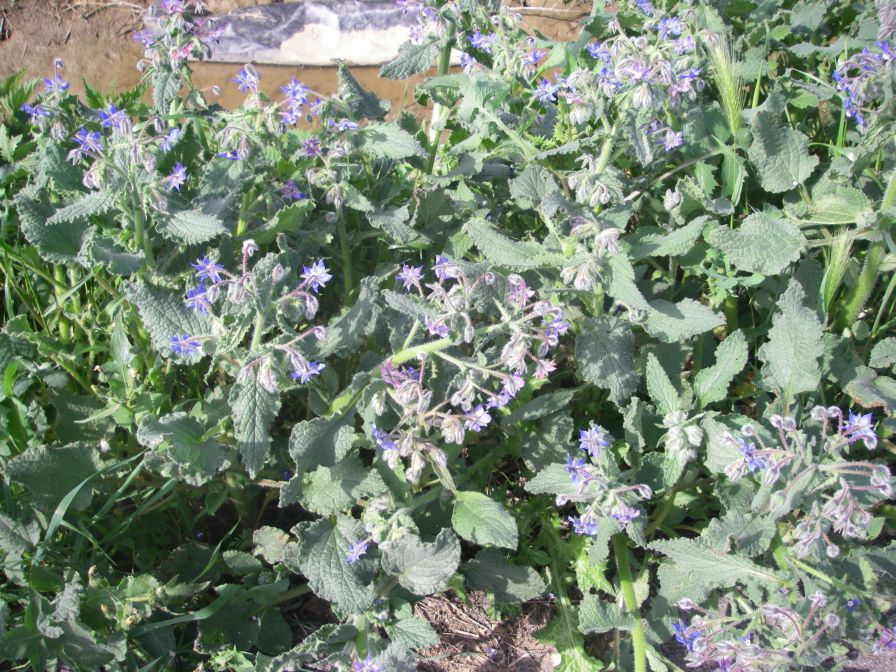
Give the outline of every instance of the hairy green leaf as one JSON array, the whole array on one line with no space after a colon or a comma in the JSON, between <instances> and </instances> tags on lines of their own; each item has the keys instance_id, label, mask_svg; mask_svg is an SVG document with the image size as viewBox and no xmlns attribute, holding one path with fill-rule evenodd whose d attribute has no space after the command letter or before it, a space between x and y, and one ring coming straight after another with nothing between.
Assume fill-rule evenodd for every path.
<instances>
[{"instance_id":1,"label":"hairy green leaf","mask_svg":"<svg viewBox=\"0 0 896 672\"><path fill-rule=\"evenodd\" d=\"M650 302L651 311L647 315L644 325L647 332L661 341L668 343L673 343L685 340L697 335L716 328L724 324L724 317L699 302L689 298L685 298L674 304L662 299L656 299Z\"/></svg>"},{"instance_id":2,"label":"hairy green leaf","mask_svg":"<svg viewBox=\"0 0 896 672\"><path fill-rule=\"evenodd\" d=\"M334 603L339 610L348 613L358 613L370 607L375 599L375 588L372 582L375 564L372 559L364 558L350 564L346 562L348 546L366 538L362 522L339 515L334 522L327 518L297 526L294 530L298 542L287 545L285 561L287 566L307 577L311 588L319 596Z\"/></svg>"},{"instance_id":3,"label":"hairy green leaf","mask_svg":"<svg viewBox=\"0 0 896 672\"><path fill-rule=\"evenodd\" d=\"M396 58L382 66L379 72L380 77L392 80L404 79L411 76L425 72L434 66L439 56L440 50L440 40L435 36L431 36L419 44L408 41L400 46Z\"/></svg>"},{"instance_id":4,"label":"hairy green leaf","mask_svg":"<svg viewBox=\"0 0 896 672\"><path fill-rule=\"evenodd\" d=\"M46 222L46 226L54 227L61 224L69 224L81 220L87 219L91 216L102 215L113 209L117 200L117 195L113 190L102 189L87 194L70 204L56 210Z\"/></svg>"},{"instance_id":5,"label":"hairy green leaf","mask_svg":"<svg viewBox=\"0 0 896 672\"><path fill-rule=\"evenodd\" d=\"M452 516L452 524L455 530L462 538L480 545L492 545L515 550L518 543L518 532L515 519L506 510L502 504L481 493L461 491L456 493L457 502L455 504Z\"/></svg>"},{"instance_id":6,"label":"hairy green leaf","mask_svg":"<svg viewBox=\"0 0 896 672\"><path fill-rule=\"evenodd\" d=\"M602 633L613 630L632 630L635 624L634 617L623 610L618 604L601 601L596 595L588 593L584 596L579 607L579 629L583 634Z\"/></svg>"},{"instance_id":7,"label":"hairy green leaf","mask_svg":"<svg viewBox=\"0 0 896 672\"><path fill-rule=\"evenodd\" d=\"M618 405L625 403L637 389L639 378L634 367L634 336L629 325L624 321L615 317L602 317L581 322L581 330L575 342L575 358L579 374L588 382L609 391L611 400Z\"/></svg>"},{"instance_id":8,"label":"hairy green leaf","mask_svg":"<svg viewBox=\"0 0 896 672\"><path fill-rule=\"evenodd\" d=\"M790 399L795 394L814 391L822 378L818 360L823 353L822 326L815 313L804 305L804 290L796 280L792 278L787 289L781 296L778 303L779 312L774 317L768 340L759 350L758 355L764 364L761 370L764 383L768 388L776 390L785 399Z\"/></svg>"},{"instance_id":9,"label":"hairy green leaf","mask_svg":"<svg viewBox=\"0 0 896 672\"><path fill-rule=\"evenodd\" d=\"M317 357L324 358L334 354L349 352L354 350L367 334L371 333L375 325L377 318L380 313L380 308L377 302L377 279L369 276L361 281L358 297L352 306L336 317L326 326L326 336L317 343Z\"/></svg>"},{"instance_id":10,"label":"hairy green leaf","mask_svg":"<svg viewBox=\"0 0 896 672\"><path fill-rule=\"evenodd\" d=\"M756 515L752 513L729 512L720 518L714 518L704 530L701 537L709 547L721 552L727 552L733 549L749 557L754 557L763 553L767 550L777 530L774 520Z\"/></svg>"},{"instance_id":11,"label":"hairy green leaf","mask_svg":"<svg viewBox=\"0 0 896 672\"><path fill-rule=\"evenodd\" d=\"M690 252L710 218L706 216L699 216L684 226L667 232L657 228L639 227L635 234L630 253L632 259L637 260L649 257L664 256L676 257Z\"/></svg>"},{"instance_id":12,"label":"hairy green leaf","mask_svg":"<svg viewBox=\"0 0 896 672\"><path fill-rule=\"evenodd\" d=\"M539 419L568 407L577 390L558 390L558 391L542 394L518 407L502 420L503 424L510 426L522 421L529 421Z\"/></svg>"},{"instance_id":13,"label":"hairy green leaf","mask_svg":"<svg viewBox=\"0 0 896 672\"><path fill-rule=\"evenodd\" d=\"M257 368L253 368L245 381L235 383L231 389L229 399L239 451L248 472L253 479L266 462L270 449L271 440L269 429L280 408L280 397L278 393L267 390L259 380Z\"/></svg>"},{"instance_id":14,"label":"hairy green leaf","mask_svg":"<svg viewBox=\"0 0 896 672\"><path fill-rule=\"evenodd\" d=\"M354 139L361 153L373 159L390 159L397 160L425 154L423 148L411 134L394 124L384 123L372 123L365 126L354 135Z\"/></svg>"},{"instance_id":15,"label":"hairy green leaf","mask_svg":"<svg viewBox=\"0 0 896 672\"><path fill-rule=\"evenodd\" d=\"M226 232L226 228L220 218L196 208L184 210L176 210L159 217L159 230L167 237L173 240L190 245L207 242Z\"/></svg>"},{"instance_id":16,"label":"hairy green leaf","mask_svg":"<svg viewBox=\"0 0 896 672\"><path fill-rule=\"evenodd\" d=\"M64 221L50 222L57 211L49 201L45 193L37 192L33 197L28 190L18 192L13 200L19 218L22 233L27 241L36 247L42 258L53 263L63 263L76 261L86 238L92 228L85 217L72 222Z\"/></svg>"},{"instance_id":17,"label":"hairy green leaf","mask_svg":"<svg viewBox=\"0 0 896 672\"><path fill-rule=\"evenodd\" d=\"M500 233L483 219L474 219L466 224L465 229L477 247L486 259L499 266L514 270L524 270L550 266L558 267L563 264L564 260L562 256L555 253L546 252L541 244L528 241L515 241Z\"/></svg>"},{"instance_id":18,"label":"hairy green leaf","mask_svg":"<svg viewBox=\"0 0 896 672\"><path fill-rule=\"evenodd\" d=\"M724 400L727 395L729 386L734 377L743 369L747 362L748 356L748 347L743 333L739 330L730 334L718 347L715 354L716 361L713 366L703 368L695 375L693 384L694 390L699 406L703 408L710 404Z\"/></svg>"},{"instance_id":19,"label":"hairy green leaf","mask_svg":"<svg viewBox=\"0 0 896 672\"><path fill-rule=\"evenodd\" d=\"M338 79L337 95L349 108L356 119L366 118L378 121L382 121L390 108L388 101L381 100L374 94L362 88L350 71L344 64L340 64L337 71Z\"/></svg>"},{"instance_id":20,"label":"hairy green leaf","mask_svg":"<svg viewBox=\"0 0 896 672\"><path fill-rule=\"evenodd\" d=\"M805 182L819 162L818 156L808 154L809 139L805 135L778 122L772 112L758 111L755 116L752 125L753 141L748 151L749 159L757 169L763 189L771 193L782 193L790 190Z\"/></svg>"},{"instance_id":21,"label":"hairy green leaf","mask_svg":"<svg viewBox=\"0 0 896 672\"><path fill-rule=\"evenodd\" d=\"M713 588L730 587L740 583L758 582L769 589L784 583L778 572L761 566L744 556L721 549L710 547L703 539L692 539L678 538L650 543L649 548L668 556L675 566L676 570L684 575L690 583L689 594L683 595L699 602ZM664 594L667 587L663 584Z\"/></svg>"},{"instance_id":22,"label":"hairy green leaf","mask_svg":"<svg viewBox=\"0 0 896 672\"><path fill-rule=\"evenodd\" d=\"M448 585L448 581L458 568L460 557L460 542L450 529L442 529L433 542L423 542L417 535L409 534L381 546L382 556L382 567L387 573L396 576L400 585L416 595L427 595L444 590Z\"/></svg>"},{"instance_id":23,"label":"hairy green leaf","mask_svg":"<svg viewBox=\"0 0 896 672\"><path fill-rule=\"evenodd\" d=\"M332 515L350 508L361 497L380 493L385 490L385 485L377 472L366 468L356 456L349 456L336 463L333 467L321 466L311 472L304 475L303 492L303 504L308 510L321 515Z\"/></svg>"},{"instance_id":24,"label":"hairy green leaf","mask_svg":"<svg viewBox=\"0 0 896 672\"><path fill-rule=\"evenodd\" d=\"M164 450L147 453L145 458L148 465L166 475L196 486L204 484L222 470L230 465L231 451L214 439L204 439L205 430L199 421L183 412L177 412L157 418L151 415L146 415L141 419L136 436L138 441L149 448L156 449L165 444Z\"/></svg>"},{"instance_id":25,"label":"hairy green leaf","mask_svg":"<svg viewBox=\"0 0 896 672\"><path fill-rule=\"evenodd\" d=\"M763 212L756 212L747 217L736 230L724 226L713 229L708 236L708 242L723 251L731 264L738 270L766 275L774 275L780 273L788 266L798 260L806 244L806 240L798 228L788 220L777 218Z\"/></svg>"},{"instance_id":26,"label":"hairy green leaf","mask_svg":"<svg viewBox=\"0 0 896 672\"><path fill-rule=\"evenodd\" d=\"M875 344L870 354L869 365L874 368L881 369L888 368L893 369L896 364L896 337L887 337Z\"/></svg>"},{"instance_id":27,"label":"hairy green leaf","mask_svg":"<svg viewBox=\"0 0 896 672\"><path fill-rule=\"evenodd\" d=\"M67 446L35 446L9 460L2 469L8 479L25 485L31 493L31 501L35 507L44 510L53 510L67 494L88 477L100 470L101 466L96 448L92 445L75 443ZM81 510L88 506L92 498L92 488L89 483L75 497L71 505L74 509Z\"/></svg>"},{"instance_id":28,"label":"hairy green leaf","mask_svg":"<svg viewBox=\"0 0 896 672\"><path fill-rule=\"evenodd\" d=\"M659 361L653 353L648 353L645 376L648 392L652 400L662 414L666 415L680 409L681 401L677 391Z\"/></svg>"},{"instance_id":29,"label":"hairy green leaf","mask_svg":"<svg viewBox=\"0 0 896 672\"><path fill-rule=\"evenodd\" d=\"M533 599L543 594L546 589L546 584L536 570L531 567L511 564L502 553L494 549L483 549L471 560L462 569L468 584L473 590L484 590L493 594L496 602L500 604L517 604Z\"/></svg>"},{"instance_id":30,"label":"hairy green leaf","mask_svg":"<svg viewBox=\"0 0 896 672\"><path fill-rule=\"evenodd\" d=\"M187 335L193 337L207 334L209 330L208 318L195 311L186 308L181 296L141 281L126 286L126 295L129 301L137 306L145 328L149 333L156 348L169 356L173 354L171 350L171 338Z\"/></svg>"}]
</instances>

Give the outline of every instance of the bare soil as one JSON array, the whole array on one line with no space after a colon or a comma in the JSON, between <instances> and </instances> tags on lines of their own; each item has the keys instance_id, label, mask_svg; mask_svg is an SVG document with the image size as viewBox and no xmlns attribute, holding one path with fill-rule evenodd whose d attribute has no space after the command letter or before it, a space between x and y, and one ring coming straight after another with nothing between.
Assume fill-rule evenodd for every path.
<instances>
[{"instance_id":1,"label":"bare soil","mask_svg":"<svg viewBox=\"0 0 896 672\"><path fill-rule=\"evenodd\" d=\"M548 599L535 600L525 605L518 617L504 621L495 621L487 616L488 600L483 592L470 592L467 605L454 597L443 595L430 596L415 605L415 614L429 622L440 636L439 644L417 652L425 661L418 664L420 672L549 672L554 669L553 657L557 655L554 647L541 643L535 638L534 633L544 627L554 611Z\"/></svg>"}]
</instances>

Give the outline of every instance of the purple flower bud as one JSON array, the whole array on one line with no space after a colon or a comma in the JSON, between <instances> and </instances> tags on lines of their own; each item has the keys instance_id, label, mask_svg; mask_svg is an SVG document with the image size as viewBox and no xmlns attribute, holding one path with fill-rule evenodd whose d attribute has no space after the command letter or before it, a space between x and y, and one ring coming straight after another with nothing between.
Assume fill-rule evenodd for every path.
<instances>
[{"instance_id":1,"label":"purple flower bud","mask_svg":"<svg viewBox=\"0 0 896 672\"><path fill-rule=\"evenodd\" d=\"M458 277L458 269L450 260L446 255L436 255L433 266L433 271L438 280L443 280Z\"/></svg>"},{"instance_id":2,"label":"purple flower bud","mask_svg":"<svg viewBox=\"0 0 896 672\"><path fill-rule=\"evenodd\" d=\"M681 34L683 28L678 17L672 16L674 17L665 17L662 19L657 27L660 39L665 40L669 35L678 36Z\"/></svg>"},{"instance_id":3,"label":"purple flower bud","mask_svg":"<svg viewBox=\"0 0 896 672\"><path fill-rule=\"evenodd\" d=\"M602 448L607 448L609 444L608 436L606 430L599 426L592 425L586 430L579 430L580 440L579 449L586 452L594 458L599 457Z\"/></svg>"},{"instance_id":4,"label":"purple flower bud","mask_svg":"<svg viewBox=\"0 0 896 672\"><path fill-rule=\"evenodd\" d=\"M320 143L317 138L308 138L303 141L303 151L306 156L311 157L318 157L322 155L322 151Z\"/></svg>"},{"instance_id":5,"label":"purple flower bud","mask_svg":"<svg viewBox=\"0 0 896 672\"><path fill-rule=\"evenodd\" d=\"M62 79L58 72L53 75L53 78L45 78L43 81L45 93L52 93L58 95L60 95L70 88L70 83Z\"/></svg>"},{"instance_id":6,"label":"purple flower bud","mask_svg":"<svg viewBox=\"0 0 896 672\"><path fill-rule=\"evenodd\" d=\"M877 445L878 438L872 427L873 422L871 413L861 415L857 415L850 411L843 432L846 436L849 443L851 444L861 439L867 448L873 450Z\"/></svg>"},{"instance_id":7,"label":"purple flower bud","mask_svg":"<svg viewBox=\"0 0 896 672\"><path fill-rule=\"evenodd\" d=\"M283 197L294 201L307 199L307 195L298 189L293 180L289 179L279 190Z\"/></svg>"},{"instance_id":8,"label":"purple flower bud","mask_svg":"<svg viewBox=\"0 0 896 672\"><path fill-rule=\"evenodd\" d=\"M595 41L586 45L585 49L593 59L597 59L601 60L605 63L609 63L611 56L609 51L601 45L598 41Z\"/></svg>"},{"instance_id":9,"label":"purple flower bud","mask_svg":"<svg viewBox=\"0 0 896 672\"><path fill-rule=\"evenodd\" d=\"M556 94L558 90L558 85L542 78L534 90L533 93L536 99L543 103L548 102L556 102L557 99Z\"/></svg>"},{"instance_id":10,"label":"purple flower bud","mask_svg":"<svg viewBox=\"0 0 896 672\"><path fill-rule=\"evenodd\" d=\"M52 114L50 110L44 106L39 104L35 106L32 106L24 102L19 108L33 119L40 117L50 117Z\"/></svg>"},{"instance_id":11,"label":"purple flower bud","mask_svg":"<svg viewBox=\"0 0 896 672\"><path fill-rule=\"evenodd\" d=\"M372 656L369 653L363 661L357 661L352 664L352 672L384 672L384 666L374 663Z\"/></svg>"},{"instance_id":12,"label":"purple flower bud","mask_svg":"<svg viewBox=\"0 0 896 672\"><path fill-rule=\"evenodd\" d=\"M222 282L220 273L224 272L224 267L210 260L206 255L190 265L196 270L195 277L200 280L209 279L216 283Z\"/></svg>"},{"instance_id":13,"label":"purple flower bud","mask_svg":"<svg viewBox=\"0 0 896 672\"><path fill-rule=\"evenodd\" d=\"M187 291L186 297L184 302L186 307L201 314L206 314L210 306L210 303L202 285Z\"/></svg>"},{"instance_id":14,"label":"purple flower bud","mask_svg":"<svg viewBox=\"0 0 896 672\"><path fill-rule=\"evenodd\" d=\"M293 78L290 82L279 88L286 95L291 107L303 105L307 103L307 93L309 90L307 86Z\"/></svg>"},{"instance_id":15,"label":"purple flower bud","mask_svg":"<svg viewBox=\"0 0 896 672\"><path fill-rule=\"evenodd\" d=\"M488 413L483 405L479 403L471 412L466 415L464 424L465 428L477 432L481 431L485 426L489 424L492 418Z\"/></svg>"},{"instance_id":16,"label":"purple flower bud","mask_svg":"<svg viewBox=\"0 0 896 672\"><path fill-rule=\"evenodd\" d=\"M169 175L162 180L162 183L166 190L170 191L174 190L179 191L181 186L185 183L187 176L185 167L178 161Z\"/></svg>"},{"instance_id":17,"label":"purple flower bud","mask_svg":"<svg viewBox=\"0 0 896 672\"><path fill-rule=\"evenodd\" d=\"M252 65L247 64L239 71L238 75L231 80L237 84L241 93L245 93L250 90L254 95L258 93L259 78L256 70Z\"/></svg>"},{"instance_id":18,"label":"purple flower bud","mask_svg":"<svg viewBox=\"0 0 896 672\"><path fill-rule=\"evenodd\" d=\"M324 287L329 280L333 277L329 272L322 259L314 263L309 267L303 265L303 272L301 276L304 281L301 285L308 286L315 294L320 287Z\"/></svg>"},{"instance_id":19,"label":"purple flower bud","mask_svg":"<svg viewBox=\"0 0 896 672\"><path fill-rule=\"evenodd\" d=\"M547 378L550 373L556 370L556 363L551 359L536 359L536 367L532 377L541 380Z\"/></svg>"},{"instance_id":20,"label":"purple flower bud","mask_svg":"<svg viewBox=\"0 0 896 672\"><path fill-rule=\"evenodd\" d=\"M349 545L346 560L346 564L353 564L359 560L364 555L365 555L368 549L368 542L364 541L355 543Z\"/></svg>"},{"instance_id":21,"label":"purple flower bud","mask_svg":"<svg viewBox=\"0 0 896 672\"><path fill-rule=\"evenodd\" d=\"M162 136L159 141L159 147L161 151L166 152L170 151L180 135L180 128L173 128L166 134Z\"/></svg>"},{"instance_id":22,"label":"purple flower bud","mask_svg":"<svg viewBox=\"0 0 896 672\"><path fill-rule=\"evenodd\" d=\"M591 474L586 466L586 462L584 458L578 457L574 458L572 455L568 455L565 470L570 477L571 482L574 486L586 482L591 479Z\"/></svg>"},{"instance_id":23,"label":"purple flower bud","mask_svg":"<svg viewBox=\"0 0 896 672\"><path fill-rule=\"evenodd\" d=\"M335 122L331 119L327 121L329 126L337 131L342 132L359 128L359 125L355 122L347 119L343 119L337 122Z\"/></svg>"},{"instance_id":24,"label":"purple flower bud","mask_svg":"<svg viewBox=\"0 0 896 672\"><path fill-rule=\"evenodd\" d=\"M527 67L535 67L540 59L544 57L548 53L546 50L542 50L534 49L533 51L529 52L523 56L522 61L523 65Z\"/></svg>"},{"instance_id":25,"label":"purple flower bud","mask_svg":"<svg viewBox=\"0 0 896 672\"><path fill-rule=\"evenodd\" d=\"M572 525L574 533L578 535L589 536L595 536L598 532L596 520L590 516L575 517L570 515L567 519Z\"/></svg>"},{"instance_id":26,"label":"purple flower bud","mask_svg":"<svg viewBox=\"0 0 896 672\"><path fill-rule=\"evenodd\" d=\"M181 336L172 336L170 340L170 347L173 353L180 356L189 357L199 353L201 346L199 341L185 334Z\"/></svg>"},{"instance_id":27,"label":"purple flower bud","mask_svg":"<svg viewBox=\"0 0 896 672\"><path fill-rule=\"evenodd\" d=\"M675 640L687 648L688 653L692 653L694 649L694 642L700 638L703 634L699 631L684 625L684 623L680 621L677 623L673 623L672 626L675 633Z\"/></svg>"},{"instance_id":28,"label":"purple flower bud","mask_svg":"<svg viewBox=\"0 0 896 672\"><path fill-rule=\"evenodd\" d=\"M118 110L115 105L110 103L106 109L97 111L102 127L115 129L120 131L124 130L128 122L127 116L123 110Z\"/></svg>"},{"instance_id":29,"label":"purple flower bud","mask_svg":"<svg viewBox=\"0 0 896 672\"><path fill-rule=\"evenodd\" d=\"M444 324L444 323L426 319L425 323L425 327L430 334L438 336L441 338L446 338L449 333L448 325Z\"/></svg>"},{"instance_id":30,"label":"purple flower bud","mask_svg":"<svg viewBox=\"0 0 896 672\"><path fill-rule=\"evenodd\" d=\"M414 267L404 263L401 270L396 277L399 281L403 283L404 288L407 292L413 287L419 287L423 276L423 267L421 266Z\"/></svg>"},{"instance_id":31,"label":"purple flower bud","mask_svg":"<svg viewBox=\"0 0 896 672\"><path fill-rule=\"evenodd\" d=\"M319 375L321 371L325 368L325 364L306 360L302 357L301 359L294 357L293 362L296 366L296 370L291 373L290 376L301 383L308 383L312 377Z\"/></svg>"},{"instance_id":32,"label":"purple flower bud","mask_svg":"<svg viewBox=\"0 0 896 672\"><path fill-rule=\"evenodd\" d=\"M377 446L383 450L397 450L398 448L395 442L391 438L389 434L381 430L373 423L371 426L371 436Z\"/></svg>"},{"instance_id":33,"label":"purple flower bud","mask_svg":"<svg viewBox=\"0 0 896 672\"><path fill-rule=\"evenodd\" d=\"M491 54L491 47L497 42L498 38L494 32L490 32L483 36L477 28L471 36L467 36L467 39L473 47L481 50L487 53Z\"/></svg>"}]
</instances>

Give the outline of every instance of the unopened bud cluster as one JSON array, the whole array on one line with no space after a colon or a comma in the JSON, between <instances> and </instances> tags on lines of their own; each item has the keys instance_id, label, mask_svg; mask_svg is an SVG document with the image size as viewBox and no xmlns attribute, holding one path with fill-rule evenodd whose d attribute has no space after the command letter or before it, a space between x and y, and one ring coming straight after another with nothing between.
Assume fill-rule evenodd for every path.
<instances>
[{"instance_id":1,"label":"unopened bud cluster","mask_svg":"<svg viewBox=\"0 0 896 672\"><path fill-rule=\"evenodd\" d=\"M382 414L387 400L392 402L399 419L390 429L373 425L370 436L393 468L405 459L409 461L405 474L412 483L418 481L427 462L442 467L447 460L439 442L463 444L466 432L480 432L493 421L493 410L505 407L531 379L544 380L557 366L549 356L569 328L559 309L549 301L540 301L522 276L513 274L507 276L454 262L439 254L431 270L436 281L424 284L424 268L405 264L396 277L405 291L413 294L425 307L427 316L419 321L427 337L420 345L406 344L405 352L417 352L416 365L395 365L391 359L381 366L380 375L387 388L378 405ZM437 388L430 384L436 375L442 383ZM453 377L445 376L445 369L457 371Z\"/></svg>"},{"instance_id":2,"label":"unopened bud cluster","mask_svg":"<svg viewBox=\"0 0 896 672\"><path fill-rule=\"evenodd\" d=\"M206 340L219 341L227 331L234 329L233 317L243 324L254 322L251 345L237 375L237 381L245 381L254 375L267 390L277 392L281 367L291 368L290 377L301 383L307 383L325 368L324 364L310 360L302 351L302 343L309 335L321 340L326 334L322 326L307 327L298 331L287 331L284 324L308 323L316 316L319 306L316 294L332 278L322 260L304 267L298 282L292 279L298 273L283 266L274 255L268 255L250 268L249 261L258 249L253 240L246 240L242 247L241 263L238 272L232 272L207 257L202 257L192 264L196 284L188 288L184 302L187 308L210 319L212 326L211 334L186 334L172 337L170 347L173 354L184 359L196 358L202 355L202 342ZM278 327L272 338L262 342L262 336L275 321Z\"/></svg>"},{"instance_id":3,"label":"unopened bud cluster","mask_svg":"<svg viewBox=\"0 0 896 672\"><path fill-rule=\"evenodd\" d=\"M653 495L651 488L645 484L627 484L613 461L609 449L611 438L603 428L592 423L587 429L579 430L579 449L585 456L568 456L565 469L576 493L558 495L556 501L559 507L571 502L588 503L579 516L569 516L568 520L577 535L596 535L598 531L598 521L601 516L610 516L622 530L641 515L642 511L636 506L640 501L650 499Z\"/></svg>"},{"instance_id":4,"label":"unopened bud cluster","mask_svg":"<svg viewBox=\"0 0 896 672\"><path fill-rule=\"evenodd\" d=\"M722 439L741 453L741 457L726 468L728 477L736 481L749 473L761 479L772 490L767 511L776 519L793 512L800 515L790 538L786 539L800 558L822 552L833 559L841 550L833 537L865 539L872 519L871 507L892 495L891 474L887 466L862 460L850 459L847 454L860 441L869 451L877 447L877 436L872 427L872 414L857 415L850 411L846 419L839 408L817 406L811 412L812 420L821 426L817 436L809 437L798 427L794 418L775 415L770 418L774 440L767 440L760 431L749 425L742 427L739 437L727 432Z\"/></svg>"}]
</instances>

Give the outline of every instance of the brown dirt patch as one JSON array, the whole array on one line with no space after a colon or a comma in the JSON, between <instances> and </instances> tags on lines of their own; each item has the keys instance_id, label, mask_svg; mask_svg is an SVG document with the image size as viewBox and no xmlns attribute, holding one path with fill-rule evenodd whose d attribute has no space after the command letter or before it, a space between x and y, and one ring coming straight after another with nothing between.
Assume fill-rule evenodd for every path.
<instances>
[{"instance_id":1,"label":"brown dirt patch","mask_svg":"<svg viewBox=\"0 0 896 672\"><path fill-rule=\"evenodd\" d=\"M8 34L0 43L0 76L7 76L24 67L28 77L44 77L52 73L54 58L62 58L65 65L64 77L72 82L74 88L80 89L80 79L84 78L92 85L105 90L111 88L131 88L139 82L140 74L135 67L142 53L140 46L132 41L131 32L139 27L147 0L104 0L100 2L80 2L76 0L0 0L0 9Z\"/></svg>"},{"instance_id":2,"label":"brown dirt patch","mask_svg":"<svg viewBox=\"0 0 896 672\"><path fill-rule=\"evenodd\" d=\"M424 661L418 664L420 672L549 672L554 669L552 657L557 652L553 647L540 642L534 637L534 633L544 627L553 613L553 609L548 599L535 600L523 606L521 614L517 617L501 621L492 620L487 616L488 600L485 594L480 592L468 592L469 604L465 604L455 597L446 595L430 596L415 605L415 615L428 621L440 636L439 644L417 652Z\"/></svg>"}]
</instances>

